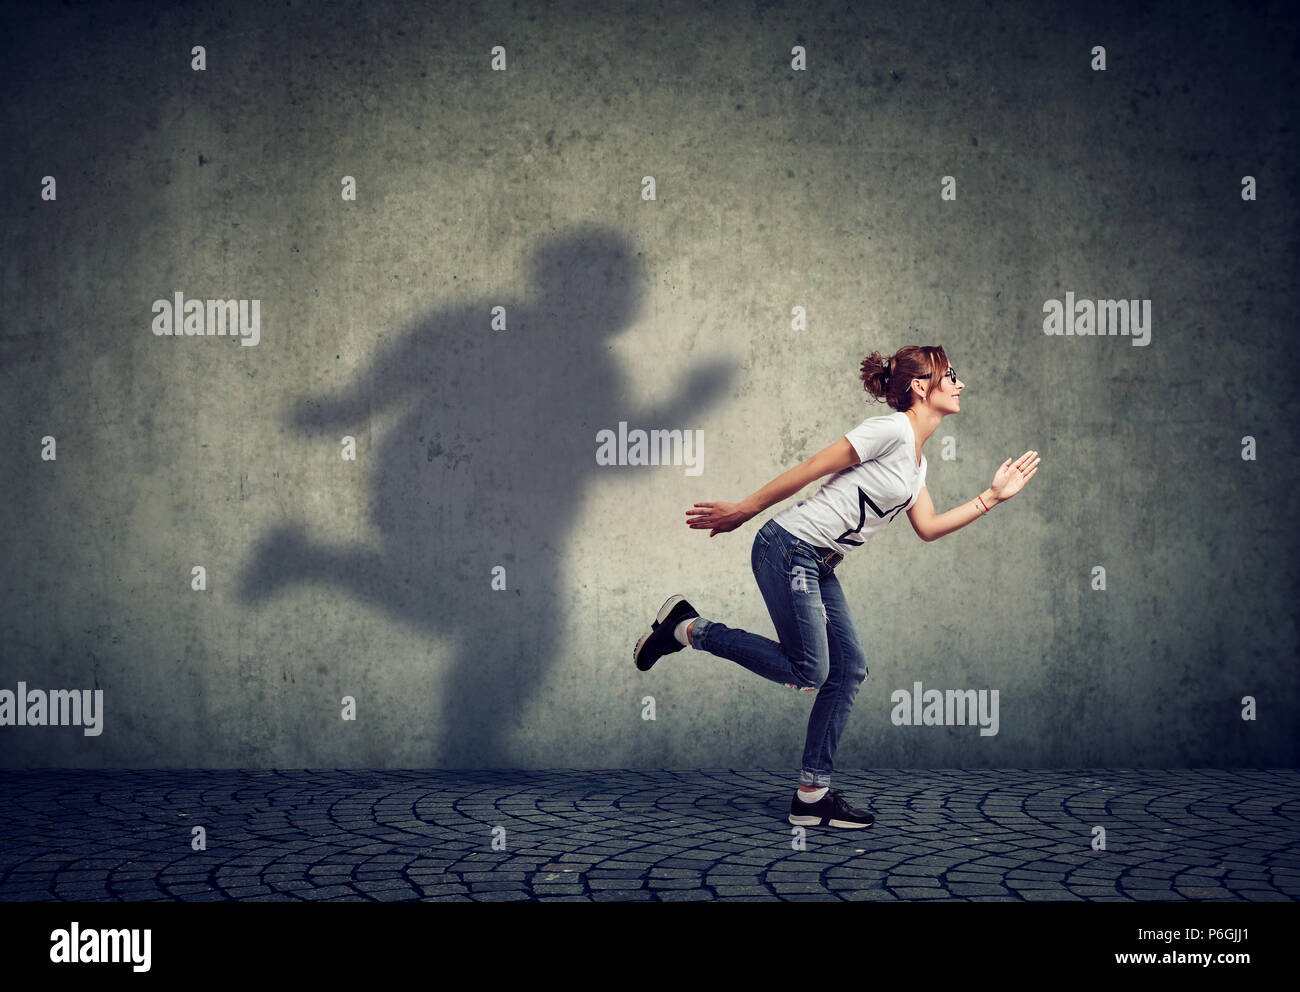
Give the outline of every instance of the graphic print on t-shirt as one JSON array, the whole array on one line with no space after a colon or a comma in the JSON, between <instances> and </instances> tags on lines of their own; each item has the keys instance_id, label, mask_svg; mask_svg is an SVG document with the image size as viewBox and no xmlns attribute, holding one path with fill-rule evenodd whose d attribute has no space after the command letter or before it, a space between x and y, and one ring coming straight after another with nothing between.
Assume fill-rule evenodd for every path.
<instances>
[{"instance_id":1,"label":"graphic print on t-shirt","mask_svg":"<svg viewBox=\"0 0 1300 992\"><path fill-rule=\"evenodd\" d=\"M883 518L896 513L910 504L911 498L905 500L889 510L882 511L863 489L858 486L857 490L859 497L859 517L856 526L849 530L845 530L837 539L840 543L858 545L863 545L865 541L855 536L860 533L866 521L866 509L868 505L877 516Z\"/></svg>"}]
</instances>

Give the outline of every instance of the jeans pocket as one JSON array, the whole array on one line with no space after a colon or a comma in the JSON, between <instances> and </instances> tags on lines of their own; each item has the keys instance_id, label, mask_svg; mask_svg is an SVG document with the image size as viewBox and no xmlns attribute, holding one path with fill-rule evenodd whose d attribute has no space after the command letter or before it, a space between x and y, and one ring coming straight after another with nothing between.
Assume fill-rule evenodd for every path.
<instances>
[{"instance_id":1,"label":"jeans pocket","mask_svg":"<svg viewBox=\"0 0 1300 992\"><path fill-rule=\"evenodd\" d=\"M771 543L779 553L784 568L788 571L791 564L791 559L792 547L787 541L783 539L780 531L773 527L771 534ZM791 538L797 541L797 538Z\"/></svg>"}]
</instances>

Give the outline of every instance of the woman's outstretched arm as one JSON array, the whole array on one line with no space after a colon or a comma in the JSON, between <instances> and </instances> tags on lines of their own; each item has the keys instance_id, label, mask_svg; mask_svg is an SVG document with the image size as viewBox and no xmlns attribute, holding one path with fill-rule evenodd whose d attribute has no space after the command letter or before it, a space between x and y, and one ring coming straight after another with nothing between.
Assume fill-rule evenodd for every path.
<instances>
[{"instance_id":1,"label":"woman's outstretched arm","mask_svg":"<svg viewBox=\"0 0 1300 992\"><path fill-rule=\"evenodd\" d=\"M841 438L799 465L782 474L739 503L715 502L696 503L693 508L686 511L688 526L697 529L712 528L709 536L733 530L772 505L789 497L817 479L860 463L858 455L846 436Z\"/></svg>"},{"instance_id":2,"label":"woman's outstretched arm","mask_svg":"<svg viewBox=\"0 0 1300 992\"><path fill-rule=\"evenodd\" d=\"M937 516L927 488L923 487L913 506L907 513L915 531L926 542L934 541L967 525L996 505L1013 497L1036 472L1040 462L1037 451L1027 451L1013 466L1009 457L997 470L992 485L976 498Z\"/></svg>"}]
</instances>

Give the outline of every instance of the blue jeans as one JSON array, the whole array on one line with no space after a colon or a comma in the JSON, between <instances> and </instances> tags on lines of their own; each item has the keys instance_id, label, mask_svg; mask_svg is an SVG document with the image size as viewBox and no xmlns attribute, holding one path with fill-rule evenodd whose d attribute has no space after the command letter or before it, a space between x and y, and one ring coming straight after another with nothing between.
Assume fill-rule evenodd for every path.
<instances>
[{"instance_id":1,"label":"blue jeans","mask_svg":"<svg viewBox=\"0 0 1300 992\"><path fill-rule=\"evenodd\" d=\"M799 783L808 786L828 786L833 768L833 756L859 688L868 673L866 658L833 567L826 566L829 550L816 548L769 519L756 533L751 552L751 565L780 642L700 617L690 631L691 647L734 661L754 673L779 684L818 689L809 720Z\"/></svg>"}]
</instances>

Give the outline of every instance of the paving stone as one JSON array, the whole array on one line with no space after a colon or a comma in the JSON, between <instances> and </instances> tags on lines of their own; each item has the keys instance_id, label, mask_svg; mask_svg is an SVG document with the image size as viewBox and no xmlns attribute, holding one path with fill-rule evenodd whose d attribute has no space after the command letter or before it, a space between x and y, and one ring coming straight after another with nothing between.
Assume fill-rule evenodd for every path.
<instances>
[{"instance_id":1,"label":"paving stone","mask_svg":"<svg viewBox=\"0 0 1300 992\"><path fill-rule=\"evenodd\" d=\"M1055 881L1044 879L1024 879L1009 877L1003 881L1007 887L1017 891L1041 891L1064 890L1064 881Z\"/></svg>"},{"instance_id":2,"label":"paving stone","mask_svg":"<svg viewBox=\"0 0 1300 992\"><path fill-rule=\"evenodd\" d=\"M412 885L408 880L397 879L359 880L352 884L357 890L368 894L396 890L412 890Z\"/></svg>"},{"instance_id":3,"label":"paving stone","mask_svg":"<svg viewBox=\"0 0 1300 992\"><path fill-rule=\"evenodd\" d=\"M429 885L417 885L424 896L442 896L452 894L466 893L468 890L466 886L458 883L441 883Z\"/></svg>"},{"instance_id":4,"label":"paving stone","mask_svg":"<svg viewBox=\"0 0 1300 992\"><path fill-rule=\"evenodd\" d=\"M360 896L355 890L348 886L328 886L307 890L303 890L298 893L302 898L317 901L323 901L338 898L349 898L356 899Z\"/></svg>"},{"instance_id":5,"label":"paving stone","mask_svg":"<svg viewBox=\"0 0 1300 992\"><path fill-rule=\"evenodd\" d=\"M588 877L585 882L593 893L603 890L613 890L636 889L640 887L639 880L626 878L612 879L605 879Z\"/></svg>"},{"instance_id":6,"label":"paving stone","mask_svg":"<svg viewBox=\"0 0 1300 992\"><path fill-rule=\"evenodd\" d=\"M988 895L1002 895L1009 894L1007 889L1000 885L976 883L954 883L947 887L948 891L955 896Z\"/></svg>"},{"instance_id":7,"label":"paving stone","mask_svg":"<svg viewBox=\"0 0 1300 992\"><path fill-rule=\"evenodd\" d=\"M700 884L697 880L689 879L652 879L648 881L648 887L657 891L662 890L677 890L700 889Z\"/></svg>"},{"instance_id":8,"label":"paving stone","mask_svg":"<svg viewBox=\"0 0 1300 992\"><path fill-rule=\"evenodd\" d=\"M223 887L223 890L230 899L241 900L254 895L266 895L273 894L273 890L269 886L261 885L255 885L251 886Z\"/></svg>"}]
</instances>

